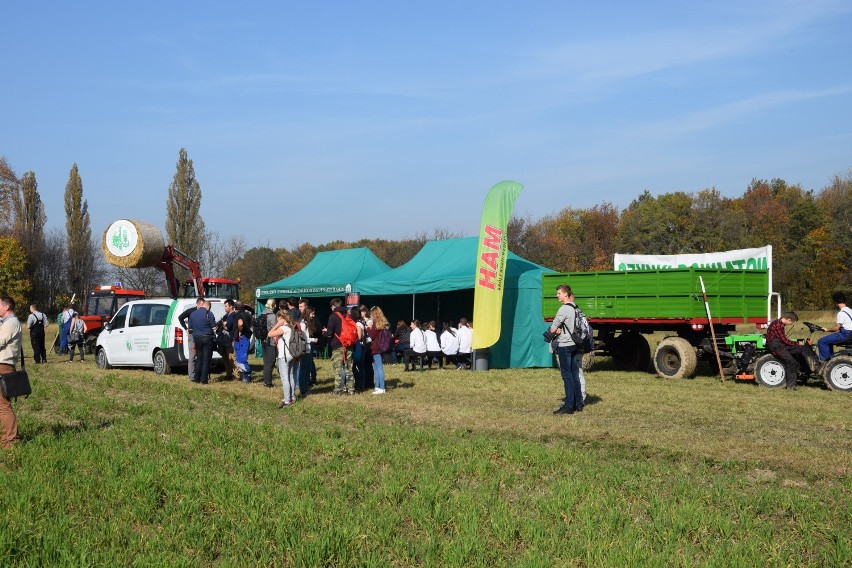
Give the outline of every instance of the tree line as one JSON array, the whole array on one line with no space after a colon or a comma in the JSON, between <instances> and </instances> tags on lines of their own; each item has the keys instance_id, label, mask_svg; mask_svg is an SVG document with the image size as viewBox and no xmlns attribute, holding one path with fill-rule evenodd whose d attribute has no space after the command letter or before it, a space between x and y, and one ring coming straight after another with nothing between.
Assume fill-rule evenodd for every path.
<instances>
[{"instance_id":1,"label":"tree line","mask_svg":"<svg viewBox=\"0 0 852 568\"><path fill-rule=\"evenodd\" d=\"M587 209L567 207L545 217L514 216L508 225L509 249L526 259L557 271L611 270L614 253L649 254L699 253L773 245L774 289L781 292L786 308L819 309L830 307L830 292L840 289L849 292L852 274L852 170L815 192L779 179L752 181L740 197L724 197L714 187L693 193L675 192L654 196L646 189L623 210L607 201ZM33 302L50 313L58 312L75 294L81 305L92 288L118 280L126 287L142 289L150 296L167 294L163 273L156 268L124 269L105 265L100 248L100 235L92 236L87 200L83 197L83 181L76 163L72 165L64 193L65 231L54 229L45 233L46 216L34 171L28 171L18 177L5 158L0 155L0 204L9 214L0 219L0 288L22 306ZM199 260L205 275L242 279L241 300L253 303L255 288L298 272L319 252L365 246L393 268L408 262L427 241L463 236L443 228L397 240L365 239L354 242L334 241L318 245L304 243L291 248L264 246L248 248L243 235L224 235L207 229L200 214L202 191L186 149L180 148L174 176L166 194L166 230L168 241L188 256Z\"/></svg>"}]
</instances>

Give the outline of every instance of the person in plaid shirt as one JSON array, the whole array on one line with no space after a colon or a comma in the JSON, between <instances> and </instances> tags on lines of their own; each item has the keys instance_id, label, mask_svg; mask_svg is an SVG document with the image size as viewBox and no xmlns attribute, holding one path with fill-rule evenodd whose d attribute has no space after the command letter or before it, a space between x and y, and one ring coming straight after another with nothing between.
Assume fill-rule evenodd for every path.
<instances>
[{"instance_id":1,"label":"person in plaid shirt","mask_svg":"<svg viewBox=\"0 0 852 568\"><path fill-rule=\"evenodd\" d=\"M789 339L785 331L785 327L794 323L798 319L795 312L787 312L777 319L770 323L766 334L765 341L767 347L771 353L783 362L785 368L786 388L790 390L796 390L796 384L799 367L795 357L801 357L805 347Z\"/></svg>"}]
</instances>

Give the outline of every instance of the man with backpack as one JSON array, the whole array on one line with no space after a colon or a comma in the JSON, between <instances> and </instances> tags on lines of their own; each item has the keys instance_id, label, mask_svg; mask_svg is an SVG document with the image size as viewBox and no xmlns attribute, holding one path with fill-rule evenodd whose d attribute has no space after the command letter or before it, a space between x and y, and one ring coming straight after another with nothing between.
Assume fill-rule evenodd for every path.
<instances>
[{"instance_id":1,"label":"man with backpack","mask_svg":"<svg viewBox=\"0 0 852 568\"><path fill-rule=\"evenodd\" d=\"M575 322L578 316L578 311L574 301L574 296L572 290L566 283L557 287L557 297L562 304L555 316L550 329L551 334L556 335L556 345L560 371L564 386L565 396L565 401L561 407L556 410L553 414L572 414L583 410L584 406L579 376L579 372L582 360L582 353L573 339L571 330L575 330Z\"/></svg>"},{"instance_id":2,"label":"man with backpack","mask_svg":"<svg viewBox=\"0 0 852 568\"><path fill-rule=\"evenodd\" d=\"M37 310L37 306L34 304L30 306L30 314L27 320L27 325L30 335L31 344L33 351L34 360L36 364L46 363L45 332L45 326L47 322L45 314Z\"/></svg>"},{"instance_id":3,"label":"man with backpack","mask_svg":"<svg viewBox=\"0 0 852 568\"><path fill-rule=\"evenodd\" d=\"M330 356L335 385L334 393L340 395L354 393L354 384L352 389L347 389L346 374L346 366L351 365L352 353L352 347L357 340L357 328L354 321L349 318L346 308L342 306L342 301L338 298L333 298L330 303L332 312L329 317L327 326L323 334L329 341Z\"/></svg>"}]
</instances>

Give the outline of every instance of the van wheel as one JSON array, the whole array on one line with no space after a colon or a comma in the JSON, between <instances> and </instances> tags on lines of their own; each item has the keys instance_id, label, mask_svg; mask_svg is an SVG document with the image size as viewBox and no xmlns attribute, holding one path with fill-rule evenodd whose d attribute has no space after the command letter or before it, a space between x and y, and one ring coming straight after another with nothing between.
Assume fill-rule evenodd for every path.
<instances>
[{"instance_id":1,"label":"van wheel","mask_svg":"<svg viewBox=\"0 0 852 568\"><path fill-rule=\"evenodd\" d=\"M844 355L834 357L827 362L823 371L823 377L826 384L831 390L846 392L852 392L852 356Z\"/></svg>"},{"instance_id":2,"label":"van wheel","mask_svg":"<svg viewBox=\"0 0 852 568\"><path fill-rule=\"evenodd\" d=\"M780 388L786 386L786 369L782 361L771 354L766 354L758 359L755 365L755 379L758 384L770 388Z\"/></svg>"},{"instance_id":3,"label":"van wheel","mask_svg":"<svg viewBox=\"0 0 852 568\"><path fill-rule=\"evenodd\" d=\"M154 371L159 375L166 375L171 373L171 369L166 359L164 352L160 350L155 352L153 360L154 367Z\"/></svg>"},{"instance_id":4,"label":"van wheel","mask_svg":"<svg viewBox=\"0 0 852 568\"><path fill-rule=\"evenodd\" d=\"M112 368L104 349L102 348L97 350L95 360L96 358L96 364L99 369L107 370Z\"/></svg>"},{"instance_id":5,"label":"van wheel","mask_svg":"<svg viewBox=\"0 0 852 568\"><path fill-rule=\"evenodd\" d=\"M668 337L660 342L656 349L654 357L654 365L657 372L661 377L674 379L691 377L695 372L697 364L697 356L695 348L685 339L678 337Z\"/></svg>"}]
</instances>

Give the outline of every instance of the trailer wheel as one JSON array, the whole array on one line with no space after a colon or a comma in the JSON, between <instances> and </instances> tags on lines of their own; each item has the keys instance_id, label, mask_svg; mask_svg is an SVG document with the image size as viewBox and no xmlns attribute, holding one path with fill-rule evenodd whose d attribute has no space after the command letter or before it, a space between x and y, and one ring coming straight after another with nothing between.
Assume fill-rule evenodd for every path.
<instances>
[{"instance_id":1,"label":"trailer wheel","mask_svg":"<svg viewBox=\"0 0 852 568\"><path fill-rule=\"evenodd\" d=\"M650 346L646 338L639 333L633 332L627 332L619 335L614 341L614 348L611 350L613 363L616 369L626 371L638 370L643 371L647 370L651 359Z\"/></svg>"},{"instance_id":2,"label":"trailer wheel","mask_svg":"<svg viewBox=\"0 0 852 568\"><path fill-rule=\"evenodd\" d=\"M823 377L826 384L831 390L846 392L852 392L852 356L844 355L834 357L827 362L823 371Z\"/></svg>"},{"instance_id":3,"label":"trailer wheel","mask_svg":"<svg viewBox=\"0 0 852 568\"><path fill-rule=\"evenodd\" d=\"M697 364L697 356L695 348L685 339L678 337L668 337L660 342L656 349L654 357L654 365L658 374L665 378L687 378L692 376L695 372Z\"/></svg>"},{"instance_id":4,"label":"trailer wheel","mask_svg":"<svg viewBox=\"0 0 852 568\"><path fill-rule=\"evenodd\" d=\"M154 367L154 371L159 375L166 375L171 373L171 368L168 363L165 356L164 351L159 350L154 353L153 361Z\"/></svg>"},{"instance_id":5,"label":"trailer wheel","mask_svg":"<svg viewBox=\"0 0 852 568\"><path fill-rule=\"evenodd\" d=\"M761 385L770 388L781 388L786 386L786 370L784 364L778 358L771 354L765 354L756 361L754 374L756 382Z\"/></svg>"}]
</instances>

